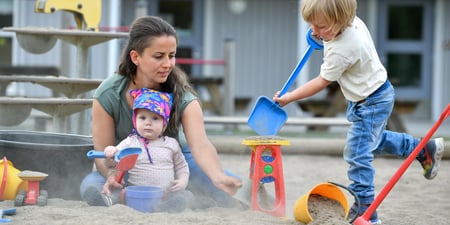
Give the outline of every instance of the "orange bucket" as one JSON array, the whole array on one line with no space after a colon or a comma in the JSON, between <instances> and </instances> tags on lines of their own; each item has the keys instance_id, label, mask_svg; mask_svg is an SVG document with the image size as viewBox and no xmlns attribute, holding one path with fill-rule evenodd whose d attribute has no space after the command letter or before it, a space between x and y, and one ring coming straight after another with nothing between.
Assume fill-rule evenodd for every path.
<instances>
[{"instance_id":1,"label":"orange bucket","mask_svg":"<svg viewBox=\"0 0 450 225\"><path fill-rule=\"evenodd\" d=\"M306 224L310 223L313 219L309 212L308 205L309 197L314 194L327 198L334 200L340 203L344 210L345 215L348 215L349 208L346 196L339 187L334 184L330 183L320 183L312 188L309 192L304 195L297 200L294 206L294 216L296 220Z\"/></svg>"},{"instance_id":2,"label":"orange bucket","mask_svg":"<svg viewBox=\"0 0 450 225\"><path fill-rule=\"evenodd\" d=\"M12 162L8 161L6 157L3 157L3 159L0 163L0 200L15 200L19 190L26 190L27 186L27 182L25 182L17 176L20 172L19 170L14 167Z\"/></svg>"}]
</instances>

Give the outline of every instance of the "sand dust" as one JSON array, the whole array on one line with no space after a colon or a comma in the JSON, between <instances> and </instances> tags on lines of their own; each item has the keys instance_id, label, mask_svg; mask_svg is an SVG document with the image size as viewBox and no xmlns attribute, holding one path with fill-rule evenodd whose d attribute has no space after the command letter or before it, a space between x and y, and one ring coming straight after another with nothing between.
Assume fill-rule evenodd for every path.
<instances>
[{"instance_id":1,"label":"sand dust","mask_svg":"<svg viewBox=\"0 0 450 225\"><path fill-rule=\"evenodd\" d=\"M296 200L319 183L330 181L348 185L346 174L347 164L339 157L300 155L283 155L283 164L285 181L286 201L286 218L278 218L259 211L217 208L211 208L204 210L187 210L180 214L157 213L148 214L142 213L123 205L115 205L111 207L92 207L80 201L72 201L60 199L49 199L47 205L42 207L34 205L16 207L17 213L12 216L3 216L13 220L13 224L29 225L52 224L78 225L83 224L106 224L110 225L119 224L172 224L195 225L199 224L212 225L239 225L256 224L260 225L293 224L303 224L294 220L292 209ZM442 161L440 172L436 178L430 181L423 178L420 165L416 162L411 165L377 210L379 216L384 225L423 225L428 224L439 225L448 224L450 217L450 161ZM377 193L385 185L399 167L404 160L385 158L375 158L374 163L377 169L375 180ZM243 177L248 176L249 154L221 154L220 157L224 167ZM342 214L330 211L329 205L324 205L322 210L315 212L314 220L309 224L342 224ZM0 209L14 207L14 201L1 201ZM349 205L353 204L352 197L348 196Z\"/></svg>"}]
</instances>

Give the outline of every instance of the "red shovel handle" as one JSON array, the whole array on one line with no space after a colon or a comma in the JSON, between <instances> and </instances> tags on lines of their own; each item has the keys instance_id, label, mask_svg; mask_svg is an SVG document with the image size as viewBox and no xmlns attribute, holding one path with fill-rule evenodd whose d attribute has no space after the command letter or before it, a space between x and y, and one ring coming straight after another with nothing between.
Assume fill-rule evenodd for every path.
<instances>
[{"instance_id":1,"label":"red shovel handle","mask_svg":"<svg viewBox=\"0 0 450 225\"><path fill-rule=\"evenodd\" d=\"M119 172L116 176L116 180L119 184L121 182L126 172L134 167L135 164L139 155L140 154L130 154L120 159L120 160L116 166L116 168Z\"/></svg>"},{"instance_id":2,"label":"red shovel handle","mask_svg":"<svg viewBox=\"0 0 450 225\"><path fill-rule=\"evenodd\" d=\"M3 167L4 165L3 176L1 181L0 190L0 200L4 200L3 197L3 196L6 186L8 171L8 161L5 155L3 158Z\"/></svg>"},{"instance_id":3,"label":"red shovel handle","mask_svg":"<svg viewBox=\"0 0 450 225\"><path fill-rule=\"evenodd\" d=\"M119 172L116 176L116 181L117 183L121 183L122 180L126 172L127 171L119 171Z\"/></svg>"},{"instance_id":4,"label":"red shovel handle","mask_svg":"<svg viewBox=\"0 0 450 225\"><path fill-rule=\"evenodd\" d=\"M425 136L411 153L393 176L383 188L373 202L364 213L353 222L354 225L363 225L370 224L369 220L371 216L376 209L381 203L410 165L439 127L442 123L450 114L450 105L449 103L442 113L439 119L428 132Z\"/></svg>"}]
</instances>

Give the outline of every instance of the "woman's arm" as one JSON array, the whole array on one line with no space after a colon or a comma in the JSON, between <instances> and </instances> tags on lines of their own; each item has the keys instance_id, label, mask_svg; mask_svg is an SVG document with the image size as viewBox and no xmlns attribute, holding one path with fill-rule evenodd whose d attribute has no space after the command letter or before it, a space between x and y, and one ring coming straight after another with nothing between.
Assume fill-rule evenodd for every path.
<instances>
[{"instance_id":1,"label":"woman's arm","mask_svg":"<svg viewBox=\"0 0 450 225\"><path fill-rule=\"evenodd\" d=\"M94 149L98 151L102 151L108 146L115 144L115 130L114 123L113 119L104 109L96 99L94 99L92 107L92 133L93 139ZM104 159L95 159L95 164L97 169L103 176L107 177L108 173L108 169L104 163Z\"/></svg>"},{"instance_id":2,"label":"woman's arm","mask_svg":"<svg viewBox=\"0 0 450 225\"><path fill-rule=\"evenodd\" d=\"M228 176L223 171L216 149L208 139L204 125L202 109L198 101L196 100L190 102L184 111L182 117L182 123L187 142L190 148L190 150L196 162L202 170L211 180L215 186L229 194L233 195L242 184L240 180L236 178Z\"/></svg>"}]
</instances>

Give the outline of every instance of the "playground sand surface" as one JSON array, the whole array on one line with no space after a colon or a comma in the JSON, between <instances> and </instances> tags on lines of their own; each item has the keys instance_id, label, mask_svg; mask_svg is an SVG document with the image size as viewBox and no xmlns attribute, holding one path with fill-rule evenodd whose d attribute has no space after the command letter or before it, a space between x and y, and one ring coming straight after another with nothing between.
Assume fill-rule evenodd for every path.
<instances>
[{"instance_id":1,"label":"playground sand surface","mask_svg":"<svg viewBox=\"0 0 450 225\"><path fill-rule=\"evenodd\" d=\"M144 214L123 205L115 205L111 207L97 207L89 206L83 202L51 198L46 206L41 207L32 205L16 207L17 212L14 216L2 216L13 220L12 224L19 224L23 225L56 224L76 225L83 224L172 224L194 225L199 224L217 225L278 224L304 224L294 219L293 210L295 201L317 184L329 181L347 185L346 170L347 166L341 157L314 155L291 154L283 156L283 162L286 197L286 219L281 219L258 211L217 208L212 208L201 210L189 210L176 214L160 213ZM377 210L380 218L385 225L448 224L450 217L450 160L442 161L440 172L436 178L430 181L423 178L419 162L414 161ZM403 162L403 160L390 158L375 158L374 164L377 170L375 179L377 194ZM220 154L223 167L243 177L248 176L249 154ZM329 218L330 213L319 211L311 224L347 224L340 216ZM14 207L13 201L0 201L0 209ZM352 196L348 195L349 205L353 203ZM271 192L273 188L269 183L268 191Z\"/></svg>"}]
</instances>

